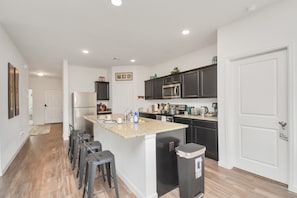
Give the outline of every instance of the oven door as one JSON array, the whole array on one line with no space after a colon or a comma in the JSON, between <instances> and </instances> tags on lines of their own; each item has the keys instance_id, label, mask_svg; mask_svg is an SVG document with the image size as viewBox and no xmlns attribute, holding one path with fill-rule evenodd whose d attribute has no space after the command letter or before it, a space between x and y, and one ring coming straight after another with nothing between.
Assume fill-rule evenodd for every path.
<instances>
[{"instance_id":1,"label":"oven door","mask_svg":"<svg viewBox=\"0 0 297 198\"><path fill-rule=\"evenodd\" d=\"M162 90L162 97L165 98L181 98L181 84L177 83L179 84L163 85Z\"/></svg>"}]
</instances>

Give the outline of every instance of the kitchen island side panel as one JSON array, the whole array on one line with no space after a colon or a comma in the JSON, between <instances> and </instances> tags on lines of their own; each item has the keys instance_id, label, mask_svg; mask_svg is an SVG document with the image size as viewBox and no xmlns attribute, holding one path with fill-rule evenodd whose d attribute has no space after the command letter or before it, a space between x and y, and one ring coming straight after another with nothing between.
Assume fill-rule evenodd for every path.
<instances>
[{"instance_id":1,"label":"kitchen island side panel","mask_svg":"<svg viewBox=\"0 0 297 198\"><path fill-rule=\"evenodd\" d=\"M108 131L104 129L97 125L94 125L94 140L99 140L102 144L103 150L109 150L115 155L116 167L117 174L124 182L128 186L130 190L134 192L137 197L144 198L157 198L156 179L156 134L147 135L133 138L126 139Z\"/></svg>"}]
</instances>

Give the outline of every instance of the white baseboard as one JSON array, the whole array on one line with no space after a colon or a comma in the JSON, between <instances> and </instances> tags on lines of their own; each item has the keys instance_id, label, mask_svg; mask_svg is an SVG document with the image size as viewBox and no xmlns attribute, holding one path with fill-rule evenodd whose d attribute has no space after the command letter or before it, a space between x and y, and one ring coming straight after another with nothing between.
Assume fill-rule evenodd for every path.
<instances>
[{"instance_id":1,"label":"white baseboard","mask_svg":"<svg viewBox=\"0 0 297 198\"><path fill-rule=\"evenodd\" d=\"M288 190L292 192L297 193L297 186L293 186L289 185Z\"/></svg>"},{"instance_id":2,"label":"white baseboard","mask_svg":"<svg viewBox=\"0 0 297 198\"><path fill-rule=\"evenodd\" d=\"M135 197L142 198L158 198L158 194L156 193L148 196L144 196L136 186L125 177L118 171L117 172L117 176L120 177L121 180L126 184L130 191L131 191L137 196Z\"/></svg>"},{"instance_id":3,"label":"white baseboard","mask_svg":"<svg viewBox=\"0 0 297 198\"><path fill-rule=\"evenodd\" d=\"M0 176L3 176L9 167L20 151L23 147L26 142L28 141L29 137L29 135L28 135L19 147L13 156L8 163L0 172Z\"/></svg>"}]
</instances>

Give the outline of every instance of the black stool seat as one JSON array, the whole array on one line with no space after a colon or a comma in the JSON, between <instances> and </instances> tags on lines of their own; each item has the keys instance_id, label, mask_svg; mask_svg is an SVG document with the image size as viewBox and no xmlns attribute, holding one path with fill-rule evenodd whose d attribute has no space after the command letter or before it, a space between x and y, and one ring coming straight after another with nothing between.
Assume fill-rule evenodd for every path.
<instances>
[{"instance_id":1,"label":"black stool seat","mask_svg":"<svg viewBox=\"0 0 297 198\"><path fill-rule=\"evenodd\" d=\"M109 187L111 188L111 177L114 178L113 179L114 185L116 196L117 198L119 197L117 180L115 162L114 156L110 151L106 150L101 152L95 153L91 153L87 158L87 165L85 179L85 183L84 187L83 196L82 196L83 198L87 190L88 192L88 198L92 197L94 193L94 183L96 175L96 169L98 165L105 165L106 167L108 183L109 183ZM111 170L110 172L110 167L111 165L112 171ZM112 172L112 177L111 173Z\"/></svg>"}]
</instances>

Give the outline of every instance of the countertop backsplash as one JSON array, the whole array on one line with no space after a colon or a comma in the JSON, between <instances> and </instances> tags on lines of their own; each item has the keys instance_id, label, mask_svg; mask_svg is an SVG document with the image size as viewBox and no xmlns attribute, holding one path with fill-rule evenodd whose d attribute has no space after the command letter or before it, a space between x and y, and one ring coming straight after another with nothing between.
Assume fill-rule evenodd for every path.
<instances>
[{"instance_id":1,"label":"countertop backsplash","mask_svg":"<svg viewBox=\"0 0 297 198\"><path fill-rule=\"evenodd\" d=\"M201 106L205 106L208 107L209 112L214 112L214 108L212 107L212 103L217 103L217 98L195 98L193 99L180 99L156 100L144 100L147 102L141 106L145 112L149 106L150 106L157 103L159 104L163 103L168 104L166 103L173 104L184 104L191 107L200 108ZM218 106L218 110L219 112L219 108Z\"/></svg>"}]
</instances>

